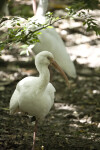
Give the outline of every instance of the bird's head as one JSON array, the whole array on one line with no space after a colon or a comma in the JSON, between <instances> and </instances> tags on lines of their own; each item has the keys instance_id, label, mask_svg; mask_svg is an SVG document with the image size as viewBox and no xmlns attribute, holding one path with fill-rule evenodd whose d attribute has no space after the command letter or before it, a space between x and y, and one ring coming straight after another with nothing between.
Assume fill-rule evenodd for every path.
<instances>
[{"instance_id":1,"label":"bird's head","mask_svg":"<svg viewBox=\"0 0 100 150\"><path fill-rule=\"evenodd\" d=\"M43 51L39 53L38 53L35 58L35 64L38 65L36 64L41 64L43 67L43 65L47 65L48 66L52 61L53 60L54 60L53 54L47 51Z\"/></svg>"},{"instance_id":2,"label":"bird's head","mask_svg":"<svg viewBox=\"0 0 100 150\"><path fill-rule=\"evenodd\" d=\"M65 79L68 86L69 87L70 87L67 76L66 75L59 65L54 61L54 58L52 53L47 51L43 51L39 53L38 53L35 58L35 64L38 69L38 65L42 67L43 66L47 66L47 68L49 64L52 64L62 75Z\"/></svg>"}]
</instances>

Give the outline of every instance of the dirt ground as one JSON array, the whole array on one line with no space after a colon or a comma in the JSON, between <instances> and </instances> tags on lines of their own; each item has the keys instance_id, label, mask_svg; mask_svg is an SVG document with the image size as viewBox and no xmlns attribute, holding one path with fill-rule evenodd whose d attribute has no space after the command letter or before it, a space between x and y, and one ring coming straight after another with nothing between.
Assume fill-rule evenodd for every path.
<instances>
[{"instance_id":1,"label":"dirt ground","mask_svg":"<svg viewBox=\"0 0 100 150\"><path fill-rule=\"evenodd\" d=\"M54 106L47 117L46 118L38 127L38 129L36 141L36 150L40 150L42 145L44 146L44 150L56 150L60 149L65 150L99 150L100 148L100 92L100 78L96 76L85 77L83 76L78 76L78 80L70 80L71 84L71 88L69 90L66 86L66 85L60 76L55 72L54 74L53 81L52 81L57 91L56 94L55 102ZM1 109L0 118L0 149L3 150L13 150L17 149L19 150L26 149L24 150L31 149L32 145L33 125L30 119L26 116L16 115L11 116L10 117L8 108L9 106L9 101L12 94L15 88L17 81L16 81L4 86L6 88L0 92L0 105ZM59 79L60 81L57 80Z\"/></svg>"},{"instance_id":2,"label":"dirt ground","mask_svg":"<svg viewBox=\"0 0 100 150\"><path fill-rule=\"evenodd\" d=\"M77 79L69 79L72 88L68 89L60 74L53 69L52 84L56 87L55 101L54 105L48 115L43 122L38 125L38 130L36 138L36 150L100 150L100 37L97 37L94 32L86 33L82 25L81 21L76 22L75 20L67 21L64 20L55 25L57 30L61 37L64 41L72 60L74 61L77 73ZM37 76L38 74L33 61L25 56L21 57L19 54L19 47L12 47L13 51L3 50L0 60L0 150L28 150L32 149L32 140L34 125L30 118L27 116L18 114L14 115L9 115L9 101L18 81L25 77L30 75ZM100 19L100 11L96 10L99 12L94 14Z\"/></svg>"}]
</instances>

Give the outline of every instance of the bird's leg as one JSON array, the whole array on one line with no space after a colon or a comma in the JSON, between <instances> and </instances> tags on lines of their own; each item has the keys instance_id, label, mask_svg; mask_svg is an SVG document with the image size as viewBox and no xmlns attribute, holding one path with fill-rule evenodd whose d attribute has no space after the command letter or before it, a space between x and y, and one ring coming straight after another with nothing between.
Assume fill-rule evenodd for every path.
<instances>
[{"instance_id":1,"label":"bird's leg","mask_svg":"<svg viewBox=\"0 0 100 150\"><path fill-rule=\"evenodd\" d=\"M33 136L33 145L32 150L35 150L35 142L36 138L37 126L37 121L36 119L35 123Z\"/></svg>"}]
</instances>

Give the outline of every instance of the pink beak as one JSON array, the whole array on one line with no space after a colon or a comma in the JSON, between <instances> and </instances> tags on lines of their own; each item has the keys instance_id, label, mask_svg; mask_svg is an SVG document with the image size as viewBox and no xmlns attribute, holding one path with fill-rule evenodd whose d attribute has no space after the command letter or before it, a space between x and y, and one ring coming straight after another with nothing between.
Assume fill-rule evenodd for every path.
<instances>
[{"instance_id":1,"label":"pink beak","mask_svg":"<svg viewBox=\"0 0 100 150\"><path fill-rule=\"evenodd\" d=\"M59 65L52 59L50 57L50 61L53 66L59 71L64 78L69 88L70 88L70 84L66 75Z\"/></svg>"}]
</instances>

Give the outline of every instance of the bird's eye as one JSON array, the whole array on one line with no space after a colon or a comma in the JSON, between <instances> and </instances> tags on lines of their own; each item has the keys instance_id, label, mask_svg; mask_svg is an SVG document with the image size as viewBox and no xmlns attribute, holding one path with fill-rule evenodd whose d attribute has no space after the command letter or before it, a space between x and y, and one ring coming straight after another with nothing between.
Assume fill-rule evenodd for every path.
<instances>
[{"instance_id":1,"label":"bird's eye","mask_svg":"<svg viewBox=\"0 0 100 150\"><path fill-rule=\"evenodd\" d=\"M47 59L50 60L52 59L48 56Z\"/></svg>"}]
</instances>

